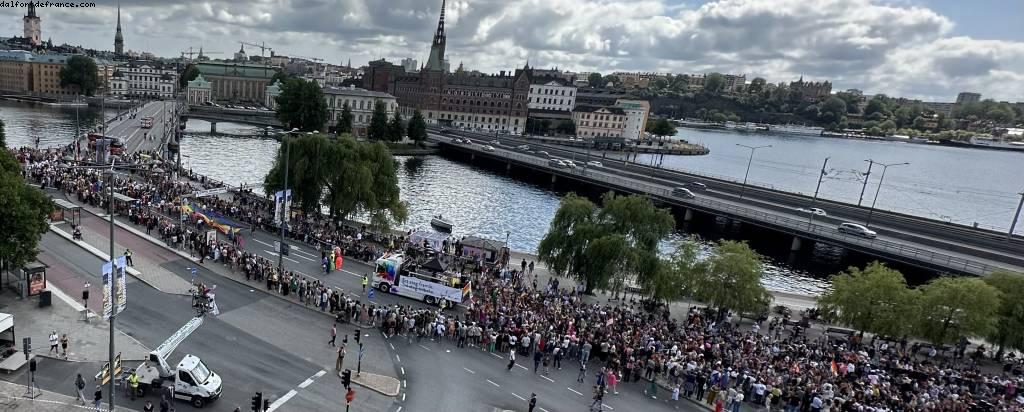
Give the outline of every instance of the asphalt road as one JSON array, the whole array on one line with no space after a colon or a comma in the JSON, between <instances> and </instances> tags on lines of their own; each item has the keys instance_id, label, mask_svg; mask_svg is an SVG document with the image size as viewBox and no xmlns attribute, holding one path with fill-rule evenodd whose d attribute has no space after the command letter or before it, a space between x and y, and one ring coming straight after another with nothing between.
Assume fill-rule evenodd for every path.
<instances>
[{"instance_id":1,"label":"asphalt road","mask_svg":"<svg viewBox=\"0 0 1024 412\"><path fill-rule=\"evenodd\" d=\"M916 235L912 232L901 229L886 229L880 225L871 225L879 232L878 240L886 241L956 258L974 261L996 267L1013 267L1021 264L1024 260L1018 252L1005 251L1001 248L991 249L984 245L976 245L972 242L956 237L945 239L935 235ZM709 184L710 190L696 193L698 197L707 197L728 205L777 216L800 220L808 220L809 215L795 211L796 207L808 205L787 205L739 198L730 192L716 190L717 186ZM680 183L635 172L628 169L618 169L620 162L606 161L604 167L592 167L587 170L588 174L620 179L632 179L657 186L664 190L670 190ZM575 154L580 158L585 157L573 150L562 148L555 148L549 145L542 146L535 143L506 136L497 136L502 145L495 146L495 154L516 153L523 156L523 151L513 150L514 145L527 144L535 148L542 148L557 156L566 157ZM823 218L815 217L815 224L823 225L823 230L830 231L840 222L851 221L840 217L831 216ZM475 143L487 144L493 136L486 138L476 138Z\"/></svg>"},{"instance_id":2,"label":"asphalt road","mask_svg":"<svg viewBox=\"0 0 1024 412\"><path fill-rule=\"evenodd\" d=\"M235 282L226 281L221 277L201 268L198 278L218 285L216 291L217 301L222 313L218 316L207 316L203 325L179 346L169 359L172 364L187 354L198 355L214 371L222 376L224 383L223 396L204 410L231 411L237 406L248 410L250 398L257 390L273 400L291 395L279 410L336 410L343 402L340 380L333 371L334 351L327 344L332 318ZM189 297L164 294L136 280L128 283L128 310L117 317L117 327L150 348L155 348L194 316ZM99 285L98 270L101 260L63 239L48 234L41 244L43 259L59 270L77 274L79 283L86 280ZM45 360L37 374L37 383L43 389L69 394L76 372L91 378L101 365ZM364 369L395 375L394 368L382 337L370 333L364 341L375 349L366 351ZM365 410L391 410L395 399L357 388L358 403ZM185 258L163 264L165 268L183 278L189 273L187 267L196 266ZM118 398L118 405L141 409L143 401ZM3 377L14 382L24 381L23 373ZM340 325L338 334L351 333L350 325ZM178 401L177 410L192 410L191 406ZM137 256L153 252L148 248L134 250ZM346 367L353 367L355 362L347 361ZM127 236L122 229L117 234ZM158 401L153 394L148 399ZM126 362L125 366L136 366Z\"/></svg>"},{"instance_id":3,"label":"asphalt road","mask_svg":"<svg viewBox=\"0 0 1024 412\"><path fill-rule=\"evenodd\" d=\"M174 102L153 101L146 104L138 111L135 119L128 119L129 115L124 115L124 121L113 121L106 129L106 136L119 138L125 144L127 152L132 152L155 149L162 140L165 127L169 127L166 122L170 119L170 115L173 109ZM142 129L141 122L144 117L154 117L154 124L151 129Z\"/></svg>"}]
</instances>

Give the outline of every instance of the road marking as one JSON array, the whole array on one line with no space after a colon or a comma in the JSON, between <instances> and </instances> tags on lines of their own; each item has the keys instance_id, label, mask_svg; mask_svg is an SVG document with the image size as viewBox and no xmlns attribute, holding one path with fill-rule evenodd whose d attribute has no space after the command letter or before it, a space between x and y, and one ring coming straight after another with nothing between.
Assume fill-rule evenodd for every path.
<instances>
[{"instance_id":1,"label":"road marking","mask_svg":"<svg viewBox=\"0 0 1024 412\"><path fill-rule=\"evenodd\" d=\"M575 393L580 396L583 396L583 394L571 388L566 387L568 388L567 389L574 393Z\"/></svg>"},{"instance_id":2,"label":"road marking","mask_svg":"<svg viewBox=\"0 0 1024 412\"><path fill-rule=\"evenodd\" d=\"M420 347L428 351L431 351L431 349L427 347L422 345L417 345Z\"/></svg>"},{"instance_id":3,"label":"road marking","mask_svg":"<svg viewBox=\"0 0 1024 412\"><path fill-rule=\"evenodd\" d=\"M398 362L401 362L400 356L396 354L396 358Z\"/></svg>"},{"instance_id":4,"label":"road marking","mask_svg":"<svg viewBox=\"0 0 1024 412\"><path fill-rule=\"evenodd\" d=\"M490 353L494 356L500 359L504 359L504 357L497 354L492 353Z\"/></svg>"},{"instance_id":5,"label":"road marking","mask_svg":"<svg viewBox=\"0 0 1024 412\"><path fill-rule=\"evenodd\" d=\"M475 372L467 368L463 367L463 369L472 374L475 374Z\"/></svg>"},{"instance_id":6,"label":"road marking","mask_svg":"<svg viewBox=\"0 0 1024 412\"><path fill-rule=\"evenodd\" d=\"M396 410L395 412L401 412L402 408L402 406L399 406Z\"/></svg>"},{"instance_id":7,"label":"road marking","mask_svg":"<svg viewBox=\"0 0 1024 412\"><path fill-rule=\"evenodd\" d=\"M393 344L389 342L389 346L390 346L392 350L395 350L395 348Z\"/></svg>"},{"instance_id":8,"label":"road marking","mask_svg":"<svg viewBox=\"0 0 1024 412\"><path fill-rule=\"evenodd\" d=\"M548 377L543 375L539 375L543 378L549 381L550 382L554 383L555 381Z\"/></svg>"},{"instance_id":9,"label":"road marking","mask_svg":"<svg viewBox=\"0 0 1024 412\"><path fill-rule=\"evenodd\" d=\"M274 402L270 405L266 412L272 412L274 411L297 394L297 391L291 389L289 392Z\"/></svg>"},{"instance_id":10,"label":"road marking","mask_svg":"<svg viewBox=\"0 0 1024 412\"><path fill-rule=\"evenodd\" d=\"M402 401L404 402L406 399L406 393L403 393L402 396Z\"/></svg>"},{"instance_id":11,"label":"road marking","mask_svg":"<svg viewBox=\"0 0 1024 412\"><path fill-rule=\"evenodd\" d=\"M407 381L403 379L403 388L407 388Z\"/></svg>"},{"instance_id":12,"label":"road marking","mask_svg":"<svg viewBox=\"0 0 1024 412\"><path fill-rule=\"evenodd\" d=\"M609 405L605 404L602 403L602 406L608 408L610 410L614 410L614 408Z\"/></svg>"},{"instance_id":13,"label":"road marking","mask_svg":"<svg viewBox=\"0 0 1024 412\"><path fill-rule=\"evenodd\" d=\"M542 412L550 412L545 409L541 407L538 407L538 409Z\"/></svg>"},{"instance_id":14,"label":"road marking","mask_svg":"<svg viewBox=\"0 0 1024 412\"><path fill-rule=\"evenodd\" d=\"M314 381L313 379L309 378L306 379L306 380L301 383L298 387L301 389L303 389L307 387L313 383Z\"/></svg>"},{"instance_id":15,"label":"road marking","mask_svg":"<svg viewBox=\"0 0 1024 412\"><path fill-rule=\"evenodd\" d=\"M261 241L257 239L251 239L251 240L259 243L269 247L274 247L274 245L266 242Z\"/></svg>"},{"instance_id":16,"label":"road marking","mask_svg":"<svg viewBox=\"0 0 1024 412\"><path fill-rule=\"evenodd\" d=\"M278 257L278 253L269 250L265 250L265 253L275 257ZM286 256L283 256L282 258L291 262L298 264L299 262Z\"/></svg>"},{"instance_id":17,"label":"road marking","mask_svg":"<svg viewBox=\"0 0 1024 412\"><path fill-rule=\"evenodd\" d=\"M519 399L523 401L526 401L526 399L519 395L513 392L511 394Z\"/></svg>"},{"instance_id":18,"label":"road marking","mask_svg":"<svg viewBox=\"0 0 1024 412\"><path fill-rule=\"evenodd\" d=\"M313 376L313 379L317 379L321 377L328 372L326 370L322 370Z\"/></svg>"},{"instance_id":19,"label":"road marking","mask_svg":"<svg viewBox=\"0 0 1024 412\"><path fill-rule=\"evenodd\" d=\"M307 257L296 254L295 257L307 260L311 262L315 262L318 261Z\"/></svg>"},{"instance_id":20,"label":"road marking","mask_svg":"<svg viewBox=\"0 0 1024 412\"><path fill-rule=\"evenodd\" d=\"M487 382L488 382L497 387L500 387L500 385L488 379L487 378Z\"/></svg>"},{"instance_id":21,"label":"road marking","mask_svg":"<svg viewBox=\"0 0 1024 412\"><path fill-rule=\"evenodd\" d=\"M401 372L402 373L400 374L405 375L405 373L404 366L402 366L401 368L400 366Z\"/></svg>"},{"instance_id":22,"label":"road marking","mask_svg":"<svg viewBox=\"0 0 1024 412\"><path fill-rule=\"evenodd\" d=\"M516 366L523 369L524 370L529 370L528 368L521 365L517 363L516 362Z\"/></svg>"}]
</instances>

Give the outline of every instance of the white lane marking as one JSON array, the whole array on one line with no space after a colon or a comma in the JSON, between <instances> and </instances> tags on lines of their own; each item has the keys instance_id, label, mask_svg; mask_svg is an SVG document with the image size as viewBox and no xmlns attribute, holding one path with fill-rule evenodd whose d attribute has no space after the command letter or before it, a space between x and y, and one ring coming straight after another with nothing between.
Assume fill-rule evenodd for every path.
<instances>
[{"instance_id":1,"label":"white lane marking","mask_svg":"<svg viewBox=\"0 0 1024 412\"><path fill-rule=\"evenodd\" d=\"M348 270L342 269L341 271L348 274L361 278L364 275L360 275L355 273Z\"/></svg>"},{"instance_id":2,"label":"white lane marking","mask_svg":"<svg viewBox=\"0 0 1024 412\"><path fill-rule=\"evenodd\" d=\"M403 388L407 388L407 381L403 379Z\"/></svg>"},{"instance_id":3,"label":"white lane marking","mask_svg":"<svg viewBox=\"0 0 1024 412\"><path fill-rule=\"evenodd\" d=\"M307 260L311 262L316 262L317 260L300 255L296 254L295 253L295 257Z\"/></svg>"},{"instance_id":4,"label":"white lane marking","mask_svg":"<svg viewBox=\"0 0 1024 412\"><path fill-rule=\"evenodd\" d=\"M399 406L396 410L395 412L401 412L402 408L402 406Z\"/></svg>"},{"instance_id":5,"label":"white lane marking","mask_svg":"<svg viewBox=\"0 0 1024 412\"><path fill-rule=\"evenodd\" d=\"M504 357L497 354L492 353L490 353L494 356L500 359L504 359Z\"/></svg>"},{"instance_id":6,"label":"white lane marking","mask_svg":"<svg viewBox=\"0 0 1024 412\"><path fill-rule=\"evenodd\" d=\"M472 374L475 374L475 372L467 368L463 367L463 369Z\"/></svg>"},{"instance_id":7,"label":"white lane marking","mask_svg":"<svg viewBox=\"0 0 1024 412\"><path fill-rule=\"evenodd\" d=\"M528 368L521 365L517 363L516 362L516 366L523 369L524 370L529 370Z\"/></svg>"},{"instance_id":8,"label":"white lane marking","mask_svg":"<svg viewBox=\"0 0 1024 412\"><path fill-rule=\"evenodd\" d=\"M251 240L259 243L269 247L274 247L274 245L266 242L261 241L257 239L251 239Z\"/></svg>"},{"instance_id":9,"label":"white lane marking","mask_svg":"<svg viewBox=\"0 0 1024 412\"><path fill-rule=\"evenodd\" d=\"M293 247L291 250L295 252L309 256L311 258L318 260L321 258L311 253L303 251L297 247Z\"/></svg>"},{"instance_id":10,"label":"white lane marking","mask_svg":"<svg viewBox=\"0 0 1024 412\"><path fill-rule=\"evenodd\" d=\"M297 391L291 389L289 392L274 402L270 405L266 412L272 412L274 411L297 394Z\"/></svg>"},{"instance_id":11,"label":"white lane marking","mask_svg":"<svg viewBox=\"0 0 1024 412\"><path fill-rule=\"evenodd\" d=\"M264 252L272 256L277 257L278 257L278 253L269 250L265 250ZM299 262L284 255L283 259L297 264L301 262Z\"/></svg>"},{"instance_id":12,"label":"white lane marking","mask_svg":"<svg viewBox=\"0 0 1024 412\"><path fill-rule=\"evenodd\" d=\"M396 354L396 358L398 362L401 362L400 356Z\"/></svg>"},{"instance_id":13,"label":"white lane marking","mask_svg":"<svg viewBox=\"0 0 1024 412\"><path fill-rule=\"evenodd\" d=\"M317 379L321 377L327 373L327 371L326 370L322 370L313 376L313 379Z\"/></svg>"},{"instance_id":14,"label":"white lane marking","mask_svg":"<svg viewBox=\"0 0 1024 412\"><path fill-rule=\"evenodd\" d=\"M395 348L393 344L389 342L389 346L390 346L392 350L395 350Z\"/></svg>"},{"instance_id":15,"label":"white lane marking","mask_svg":"<svg viewBox=\"0 0 1024 412\"><path fill-rule=\"evenodd\" d=\"M402 373L400 374L405 375L405 373L404 366L402 366L401 368L400 366L401 372Z\"/></svg>"},{"instance_id":16,"label":"white lane marking","mask_svg":"<svg viewBox=\"0 0 1024 412\"><path fill-rule=\"evenodd\" d=\"M513 392L511 394L517 398L523 401L526 401L526 399L519 395Z\"/></svg>"},{"instance_id":17,"label":"white lane marking","mask_svg":"<svg viewBox=\"0 0 1024 412\"><path fill-rule=\"evenodd\" d=\"M542 407L538 407L538 409L542 412L550 412L548 411Z\"/></svg>"},{"instance_id":18,"label":"white lane marking","mask_svg":"<svg viewBox=\"0 0 1024 412\"><path fill-rule=\"evenodd\" d=\"M496 387L500 387L500 385L488 379L487 382L488 382L495 386Z\"/></svg>"},{"instance_id":19,"label":"white lane marking","mask_svg":"<svg viewBox=\"0 0 1024 412\"><path fill-rule=\"evenodd\" d=\"M568 390L574 393L575 393L580 396L583 396L583 394L571 388L569 388L567 387Z\"/></svg>"},{"instance_id":20,"label":"white lane marking","mask_svg":"<svg viewBox=\"0 0 1024 412\"><path fill-rule=\"evenodd\" d=\"M605 404L602 403L602 406L609 409L610 410L614 410L614 408L609 405Z\"/></svg>"},{"instance_id":21,"label":"white lane marking","mask_svg":"<svg viewBox=\"0 0 1024 412\"><path fill-rule=\"evenodd\" d=\"M404 402L406 399L406 393L403 393L402 396L402 401Z\"/></svg>"},{"instance_id":22,"label":"white lane marking","mask_svg":"<svg viewBox=\"0 0 1024 412\"><path fill-rule=\"evenodd\" d=\"M422 345L417 345L420 347L428 351L431 351L431 349L427 347Z\"/></svg>"},{"instance_id":23,"label":"white lane marking","mask_svg":"<svg viewBox=\"0 0 1024 412\"><path fill-rule=\"evenodd\" d=\"M549 381L550 382L554 383L555 381L548 377L543 375L539 375L543 378Z\"/></svg>"},{"instance_id":24,"label":"white lane marking","mask_svg":"<svg viewBox=\"0 0 1024 412\"><path fill-rule=\"evenodd\" d=\"M314 380L310 378L307 378L306 380L301 383L298 387L298 388L303 389L309 386L310 385L314 382Z\"/></svg>"}]
</instances>

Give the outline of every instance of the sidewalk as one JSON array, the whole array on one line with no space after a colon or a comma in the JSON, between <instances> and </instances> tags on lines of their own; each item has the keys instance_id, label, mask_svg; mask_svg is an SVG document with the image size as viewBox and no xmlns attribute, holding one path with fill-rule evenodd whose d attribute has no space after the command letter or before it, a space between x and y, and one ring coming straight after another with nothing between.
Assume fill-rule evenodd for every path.
<instances>
[{"instance_id":1,"label":"sidewalk","mask_svg":"<svg viewBox=\"0 0 1024 412\"><path fill-rule=\"evenodd\" d=\"M21 300L9 293L0 294L0 306L3 312L13 314L20 348L20 337L31 337L34 355L44 357L57 358L56 354L49 352L48 335L55 330L60 335L67 334L69 339L68 352L68 361L77 362L108 362L109 324L93 314L89 323L85 323L81 305L74 308L57 295L63 294L56 289L52 283L47 288L55 293L50 307L38 308L38 299L30 298ZM133 338L118 330L115 335L115 346L122 355L122 360L145 360L150 350Z\"/></svg>"},{"instance_id":2,"label":"sidewalk","mask_svg":"<svg viewBox=\"0 0 1024 412\"><path fill-rule=\"evenodd\" d=\"M86 395L86 399L90 401L89 405L83 406L73 397L47 391L35 390L42 395L32 399L24 397L27 391L25 386L4 381L0 381L0 410L7 411L59 412L78 412L94 410L91 403L91 390ZM134 410L116 406L114 411L128 412ZM105 411L110 407L105 403L100 407Z\"/></svg>"}]
</instances>

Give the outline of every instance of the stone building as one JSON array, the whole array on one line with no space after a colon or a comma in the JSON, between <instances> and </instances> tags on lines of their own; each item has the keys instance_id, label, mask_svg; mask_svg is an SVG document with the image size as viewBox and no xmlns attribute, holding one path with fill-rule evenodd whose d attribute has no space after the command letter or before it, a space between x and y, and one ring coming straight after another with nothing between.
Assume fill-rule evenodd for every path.
<instances>
[{"instance_id":1,"label":"stone building","mask_svg":"<svg viewBox=\"0 0 1024 412\"><path fill-rule=\"evenodd\" d=\"M212 101L244 102L260 104L264 104L266 88L278 69L271 66L230 62L208 62L198 62L196 66L203 77L211 83Z\"/></svg>"},{"instance_id":2,"label":"stone building","mask_svg":"<svg viewBox=\"0 0 1024 412\"><path fill-rule=\"evenodd\" d=\"M623 137L624 129L627 118L625 111L618 107L604 107L583 105L577 106L573 113L573 119L576 125L577 136L585 138L602 137Z\"/></svg>"},{"instance_id":3,"label":"stone building","mask_svg":"<svg viewBox=\"0 0 1024 412\"><path fill-rule=\"evenodd\" d=\"M643 138L646 129L647 121L650 110L650 103L646 100L618 99L614 107L621 109L626 116L621 137L630 140L638 140Z\"/></svg>"},{"instance_id":4,"label":"stone building","mask_svg":"<svg viewBox=\"0 0 1024 412\"><path fill-rule=\"evenodd\" d=\"M117 67L113 77L110 82L110 94L120 96L134 98L138 97L157 98L173 98L177 84L177 71L169 68L161 68L156 65L143 63L139 64L133 63Z\"/></svg>"},{"instance_id":5,"label":"stone building","mask_svg":"<svg viewBox=\"0 0 1024 412\"><path fill-rule=\"evenodd\" d=\"M791 82L789 86L791 92L800 94L804 100L815 102L823 100L831 95L832 85L829 81L819 82L804 82L802 75L799 80L795 82Z\"/></svg>"},{"instance_id":6,"label":"stone building","mask_svg":"<svg viewBox=\"0 0 1024 412\"><path fill-rule=\"evenodd\" d=\"M0 92L7 94L27 94L31 91L32 81L32 66L31 62L33 57L32 53L28 51L18 50L5 50L0 52Z\"/></svg>"},{"instance_id":7,"label":"stone building","mask_svg":"<svg viewBox=\"0 0 1024 412\"><path fill-rule=\"evenodd\" d=\"M35 2L32 2L28 2L28 8L27 13L23 18L23 35L30 45L34 46L38 46L42 44L41 35L41 19L36 15Z\"/></svg>"},{"instance_id":8,"label":"stone building","mask_svg":"<svg viewBox=\"0 0 1024 412\"><path fill-rule=\"evenodd\" d=\"M206 81L200 73L195 79L188 81L186 89L186 97L188 105L201 105L206 103L212 101L211 88L210 82Z\"/></svg>"},{"instance_id":9,"label":"stone building","mask_svg":"<svg viewBox=\"0 0 1024 412\"><path fill-rule=\"evenodd\" d=\"M324 87L323 91L327 102L328 112L328 126L332 128L336 126L341 117L344 106L347 104L352 115L353 134L357 136L364 136L377 103L383 104L389 120L399 108L396 97L390 94L353 87Z\"/></svg>"}]
</instances>

